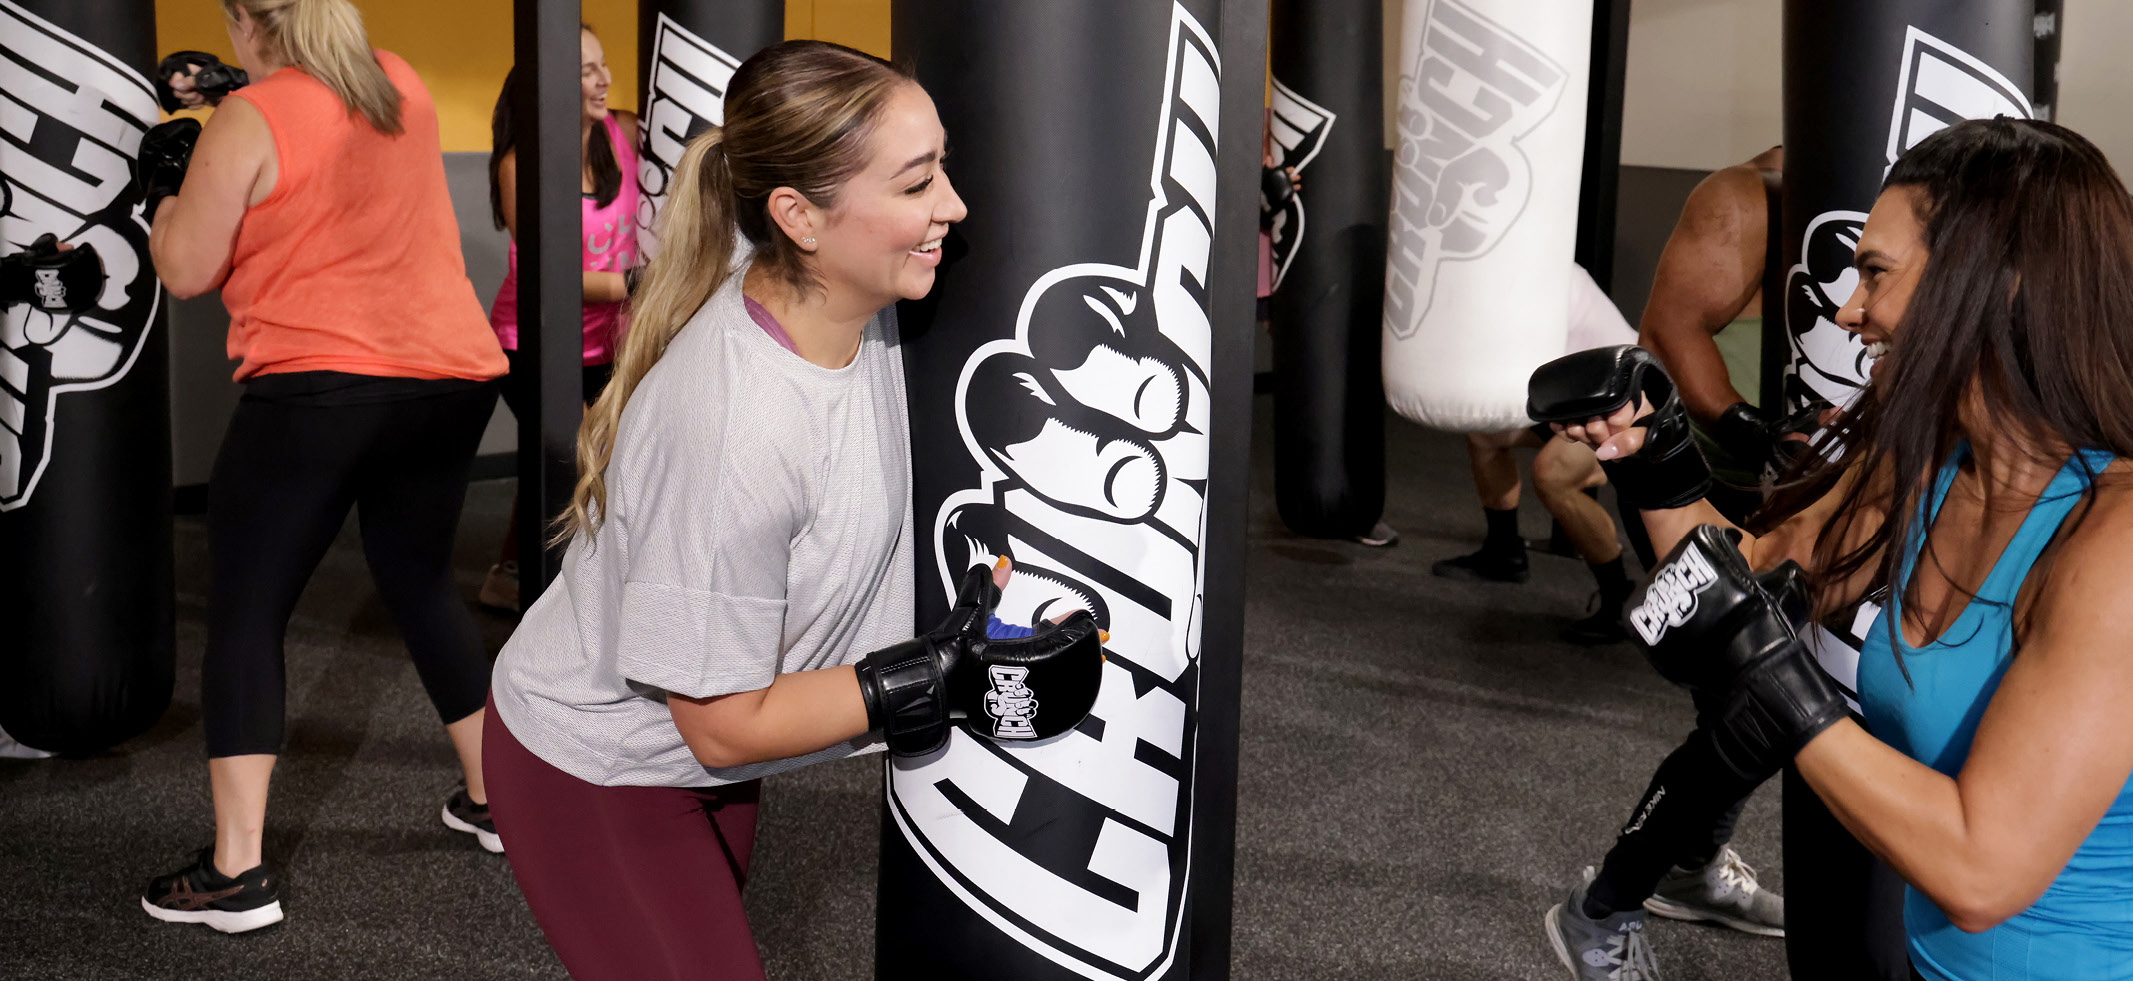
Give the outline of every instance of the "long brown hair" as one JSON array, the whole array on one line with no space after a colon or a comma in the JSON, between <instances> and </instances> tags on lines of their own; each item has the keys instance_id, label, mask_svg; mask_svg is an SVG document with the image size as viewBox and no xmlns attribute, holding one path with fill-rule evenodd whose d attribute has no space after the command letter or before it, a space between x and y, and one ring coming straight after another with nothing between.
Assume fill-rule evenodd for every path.
<instances>
[{"instance_id":1,"label":"long brown hair","mask_svg":"<svg viewBox=\"0 0 2133 981\"><path fill-rule=\"evenodd\" d=\"M2100 150L2082 136L2053 123L2002 118L1958 123L1920 142L1895 163L1883 186L1915 188L1925 230L1928 260L1877 376L1828 438L1838 453L1824 452L1799 482L1806 488L1844 471L1855 477L1815 545L1819 581L1831 585L1871 569L1878 584L1900 584L1904 607L1916 610L1917 581L1901 583L1902 558L1926 534L1921 507L1938 469L1965 439L1990 438L2001 453L2027 453L2035 463L2057 467L2057 453L2088 448L2133 457L2133 199ZM1878 508L1886 509L1870 533L1856 534ZM2091 496L2072 519L2075 528L2086 514ZM2076 453L2077 465L2093 480L2088 464ZM1990 432L1968 432L1969 425L1990 426Z\"/></svg>"},{"instance_id":2,"label":"long brown hair","mask_svg":"<svg viewBox=\"0 0 2133 981\"><path fill-rule=\"evenodd\" d=\"M226 17L235 23L239 8L260 25L264 39L281 60L306 72L332 90L352 115L361 115L372 128L387 137L402 134L402 97L381 66L369 42L360 13L349 0L220 0Z\"/></svg>"},{"instance_id":3,"label":"long brown hair","mask_svg":"<svg viewBox=\"0 0 2133 981\"><path fill-rule=\"evenodd\" d=\"M520 133L530 128L521 113L532 106L530 83L515 64L508 71L492 114L492 149L488 159L489 195L494 227L506 229L500 177L502 162L516 150ZM583 167L592 179L595 204L602 208L609 206L619 194L624 177L605 125L594 125L587 137L583 155ZM589 23L581 22L581 33L598 37Z\"/></svg>"},{"instance_id":4,"label":"long brown hair","mask_svg":"<svg viewBox=\"0 0 2133 981\"><path fill-rule=\"evenodd\" d=\"M768 196L779 187L791 187L819 208L834 208L841 185L866 165L868 139L891 96L903 85L915 84L902 70L877 57L834 43L801 39L766 48L744 61L731 78L725 99L725 124L693 137L675 169L659 219L659 246L632 301L631 325L615 363L612 379L584 418L577 441L579 476L570 511L559 520L558 540L596 531L606 507L605 472L624 410L634 390L681 329L733 272L737 232L753 247L752 262L797 292L820 288L803 251L776 227L767 213Z\"/></svg>"}]
</instances>

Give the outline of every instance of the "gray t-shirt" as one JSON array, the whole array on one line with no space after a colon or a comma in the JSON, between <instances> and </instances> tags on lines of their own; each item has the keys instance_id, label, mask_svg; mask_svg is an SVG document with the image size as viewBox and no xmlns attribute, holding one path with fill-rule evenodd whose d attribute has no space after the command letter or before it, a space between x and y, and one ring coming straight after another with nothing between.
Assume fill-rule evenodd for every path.
<instances>
[{"instance_id":1,"label":"gray t-shirt","mask_svg":"<svg viewBox=\"0 0 2133 981\"><path fill-rule=\"evenodd\" d=\"M744 312L738 270L685 326L633 394L624 412L606 476L607 516L592 541L581 535L569 545L559 578L528 611L494 666L492 693L500 718L524 746L556 767L596 785L704 786L738 782L879 747L860 739L804 757L713 771L694 760L664 703L667 692L698 698L766 688L778 674L840 665L915 634L908 418L893 306L874 316L851 365L828 370L782 348Z\"/></svg>"}]
</instances>

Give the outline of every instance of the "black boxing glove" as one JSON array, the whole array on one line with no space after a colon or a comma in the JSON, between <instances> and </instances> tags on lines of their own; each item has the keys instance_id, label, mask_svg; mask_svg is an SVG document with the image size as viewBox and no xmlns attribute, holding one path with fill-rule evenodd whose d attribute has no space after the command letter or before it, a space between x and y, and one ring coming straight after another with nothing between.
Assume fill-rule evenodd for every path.
<instances>
[{"instance_id":1,"label":"black boxing glove","mask_svg":"<svg viewBox=\"0 0 2133 981\"><path fill-rule=\"evenodd\" d=\"M1635 424L1646 429L1643 447L1638 452L1601 463L1621 499L1643 510L1679 508L1707 496L1711 483L1710 470L1691 434L1688 414L1669 375L1650 353L1639 347L1623 345L1589 349L1548 362L1535 370L1529 382L1528 416L1540 423L1578 424L1613 412L1643 395L1654 409Z\"/></svg>"},{"instance_id":2,"label":"black boxing glove","mask_svg":"<svg viewBox=\"0 0 2133 981\"><path fill-rule=\"evenodd\" d=\"M1712 429L1712 435L1720 445L1737 458L1744 461L1752 461L1758 469L1766 462L1773 459L1780 434L1778 427L1779 422L1770 418L1758 408L1743 401L1728 406L1717 418Z\"/></svg>"},{"instance_id":3,"label":"black boxing glove","mask_svg":"<svg viewBox=\"0 0 2133 981\"><path fill-rule=\"evenodd\" d=\"M1663 678L1713 697L1718 710L1706 720L1721 758L1742 779L1762 779L1783 766L1808 740L1849 715L1841 690L1821 669L1798 634L1811 612L1810 595L1798 564L1788 561L1767 573L1753 574L1738 548L1739 531L1702 524L1684 538L1629 600L1627 617L1633 639Z\"/></svg>"},{"instance_id":4,"label":"black boxing glove","mask_svg":"<svg viewBox=\"0 0 2133 981\"><path fill-rule=\"evenodd\" d=\"M1294 180L1287 168L1279 166L1262 167L1261 210L1261 225L1263 229L1271 227L1273 219L1297 193Z\"/></svg>"},{"instance_id":5,"label":"black boxing glove","mask_svg":"<svg viewBox=\"0 0 2133 981\"><path fill-rule=\"evenodd\" d=\"M144 201L144 217L152 223L161 199L178 194L202 128L198 121L190 118L180 118L158 124L143 135L133 172L134 186Z\"/></svg>"},{"instance_id":6,"label":"black boxing glove","mask_svg":"<svg viewBox=\"0 0 2133 981\"><path fill-rule=\"evenodd\" d=\"M1741 460L1753 462L1758 469L1768 469L1779 475L1786 473L1812 448L1809 441L1789 437L1810 435L1820 428L1819 416L1831 407L1831 403L1818 399L1805 405L1789 416L1775 417L1745 402L1737 402L1723 411L1714 424L1712 435L1720 444Z\"/></svg>"},{"instance_id":7,"label":"black boxing glove","mask_svg":"<svg viewBox=\"0 0 2133 981\"><path fill-rule=\"evenodd\" d=\"M1035 740L1059 735L1079 725L1093 706L1100 685L1103 659L1097 624L1087 611L1076 612L1060 624L1041 624L1029 638L989 639L985 628L999 596L989 568L977 564L964 576L955 606L941 626L914 639L870 653L855 665L870 729L882 732L892 755L922 757L946 746L950 724L960 723L973 734L996 740Z\"/></svg>"},{"instance_id":8,"label":"black boxing glove","mask_svg":"<svg viewBox=\"0 0 2133 981\"><path fill-rule=\"evenodd\" d=\"M166 56L159 64L157 71L157 93L159 102L165 112L176 113L186 108L179 99L171 84L175 77L197 68L193 80L195 88L210 105L216 105L232 91L249 84L249 75L244 69L223 64L216 55L202 51L182 50Z\"/></svg>"},{"instance_id":9,"label":"black boxing glove","mask_svg":"<svg viewBox=\"0 0 2133 981\"><path fill-rule=\"evenodd\" d=\"M35 240L26 251L0 258L0 307L21 303L51 313L71 313L94 308L105 282L105 272L94 246L84 245L60 251L56 236L47 232Z\"/></svg>"}]
</instances>

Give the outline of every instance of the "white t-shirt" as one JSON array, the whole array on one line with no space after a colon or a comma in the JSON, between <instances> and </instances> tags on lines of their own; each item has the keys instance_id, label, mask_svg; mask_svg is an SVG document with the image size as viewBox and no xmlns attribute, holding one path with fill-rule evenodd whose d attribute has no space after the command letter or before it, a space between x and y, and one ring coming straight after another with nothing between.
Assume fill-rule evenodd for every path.
<instances>
[{"instance_id":1,"label":"white t-shirt","mask_svg":"<svg viewBox=\"0 0 2133 981\"><path fill-rule=\"evenodd\" d=\"M737 270L683 329L636 389L623 414L608 470L606 519L590 542L582 534L569 545L559 578L528 611L497 661L491 690L500 718L519 741L547 763L599 785L704 786L742 781L878 747L861 739L804 757L720 770L706 769L689 753L664 702L667 692L701 698L768 687L778 674L846 664L915 633L908 418L893 306L870 321L855 361L841 369L822 368L781 347L745 312Z\"/></svg>"},{"instance_id":2,"label":"white t-shirt","mask_svg":"<svg viewBox=\"0 0 2133 981\"><path fill-rule=\"evenodd\" d=\"M1570 279L1569 320L1565 354L1607 346L1636 344L1638 335L1608 296L1581 265L1573 263Z\"/></svg>"}]
</instances>

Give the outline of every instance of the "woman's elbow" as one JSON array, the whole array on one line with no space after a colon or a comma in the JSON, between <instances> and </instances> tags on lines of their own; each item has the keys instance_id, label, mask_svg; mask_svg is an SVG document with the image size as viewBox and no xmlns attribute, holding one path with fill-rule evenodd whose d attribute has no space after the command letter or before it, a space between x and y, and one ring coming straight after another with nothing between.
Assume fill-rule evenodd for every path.
<instances>
[{"instance_id":1,"label":"woman's elbow","mask_svg":"<svg viewBox=\"0 0 2133 981\"><path fill-rule=\"evenodd\" d=\"M192 268L190 263L180 256L166 256L158 251L153 257L155 272L164 289L177 299L191 299L211 291L217 286L215 270Z\"/></svg>"},{"instance_id":2,"label":"woman's elbow","mask_svg":"<svg viewBox=\"0 0 2133 981\"><path fill-rule=\"evenodd\" d=\"M2020 912L2021 908L2005 906L1988 902L1972 904L1957 904L1943 907L1943 912L1953 926L1966 933L1977 934L1991 929Z\"/></svg>"},{"instance_id":3,"label":"woman's elbow","mask_svg":"<svg viewBox=\"0 0 2133 981\"><path fill-rule=\"evenodd\" d=\"M736 725L731 718L706 718L697 713L689 713L692 717L677 714L677 728L690 752L702 765L715 769L731 768L763 761L766 757L755 748L745 725Z\"/></svg>"},{"instance_id":4,"label":"woman's elbow","mask_svg":"<svg viewBox=\"0 0 2133 981\"><path fill-rule=\"evenodd\" d=\"M685 733L684 740L692 754L702 766L714 769L725 769L760 762L753 754L729 741L699 733L693 735Z\"/></svg>"},{"instance_id":5,"label":"woman's elbow","mask_svg":"<svg viewBox=\"0 0 2133 981\"><path fill-rule=\"evenodd\" d=\"M212 284L167 277L163 277L162 281L165 288L175 300L189 300L212 291Z\"/></svg>"},{"instance_id":6,"label":"woman's elbow","mask_svg":"<svg viewBox=\"0 0 2133 981\"><path fill-rule=\"evenodd\" d=\"M1967 933L1982 933L2027 910L2044 890L2010 885L2005 877L1995 879L1982 879L1947 890L1946 894L1930 896L1953 926Z\"/></svg>"}]
</instances>

